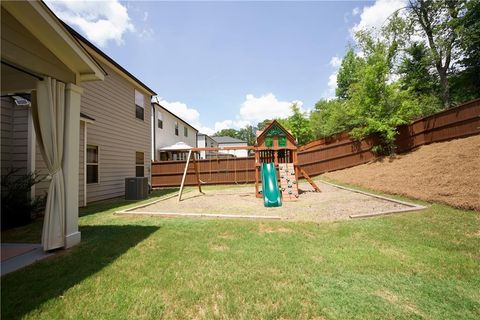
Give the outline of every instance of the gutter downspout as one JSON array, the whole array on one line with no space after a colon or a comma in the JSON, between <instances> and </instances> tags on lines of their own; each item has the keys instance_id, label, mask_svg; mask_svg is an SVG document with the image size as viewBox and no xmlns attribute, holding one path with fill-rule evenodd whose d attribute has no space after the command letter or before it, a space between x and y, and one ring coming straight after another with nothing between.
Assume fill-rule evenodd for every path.
<instances>
[{"instance_id":1,"label":"gutter downspout","mask_svg":"<svg viewBox=\"0 0 480 320\"><path fill-rule=\"evenodd\" d=\"M155 162L156 160L156 130L155 125L156 119L155 112L155 108L154 104L151 104L152 108L152 118L153 116L152 123L153 141L153 148L152 146L153 157L152 157Z\"/></svg>"}]
</instances>

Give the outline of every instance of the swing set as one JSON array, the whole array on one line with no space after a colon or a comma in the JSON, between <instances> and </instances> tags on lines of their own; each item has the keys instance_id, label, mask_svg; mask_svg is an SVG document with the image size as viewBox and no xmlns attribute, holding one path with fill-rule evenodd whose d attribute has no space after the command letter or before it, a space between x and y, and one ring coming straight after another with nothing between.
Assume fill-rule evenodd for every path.
<instances>
[{"instance_id":1,"label":"swing set","mask_svg":"<svg viewBox=\"0 0 480 320\"><path fill-rule=\"evenodd\" d=\"M257 198L264 197L264 205L268 207L281 206L282 201L295 201L299 198L298 178L300 174L308 181L313 188L315 192L321 192L319 188L298 163L298 148L295 139L291 133L274 119L258 136L255 146L223 147L191 148L188 153L177 200L177 203L181 201L182 196L190 161L192 161L195 174L196 183L200 193L204 194L202 190L202 185L207 183L201 180L197 156L203 151L212 152L216 153L216 159L209 158L210 182L212 179L212 161L217 161L217 169L219 166L219 155L225 156L224 159L226 164L224 170L226 174L230 173L229 162L233 161L234 182L238 185L237 174L237 162L241 159L245 162L245 175L244 184L248 183L248 158L236 158L233 154L230 158L229 151L243 150L254 151L255 177L255 194ZM260 191L259 187L259 183L263 183ZM216 172L222 172L218 168Z\"/></svg>"}]
</instances>

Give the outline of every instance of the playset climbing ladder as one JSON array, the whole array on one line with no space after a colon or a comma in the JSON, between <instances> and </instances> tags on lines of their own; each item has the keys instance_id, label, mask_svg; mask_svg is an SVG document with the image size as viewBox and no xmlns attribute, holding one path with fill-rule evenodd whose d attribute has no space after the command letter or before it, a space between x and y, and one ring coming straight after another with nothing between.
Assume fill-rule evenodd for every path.
<instances>
[{"instance_id":1,"label":"playset climbing ladder","mask_svg":"<svg viewBox=\"0 0 480 320\"><path fill-rule=\"evenodd\" d=\"M280 163L278 167L279 167L280 189L282 193L282 197L283 201L297 201L299 194L298 186L295 169L293 163Z\"/></svg>"}]
</instances>

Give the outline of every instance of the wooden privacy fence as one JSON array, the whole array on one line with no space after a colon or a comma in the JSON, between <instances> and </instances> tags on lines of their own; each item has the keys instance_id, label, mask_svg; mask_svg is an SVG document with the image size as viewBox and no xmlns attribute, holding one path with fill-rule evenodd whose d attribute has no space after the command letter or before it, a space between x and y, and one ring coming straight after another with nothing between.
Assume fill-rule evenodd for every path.
<instances>
[{"instance_id":1,"label":"wooden privacy fence","mask_svg":"<svg viewBox=\"0 0 480 320\"><path fill-rule=\"evenodd\" d=\"M395 144L399 153L407 152L422 145L457 138L464 137L480 133L480 98L461 105L415 121L412 124L398 127L398 134ZM351 139L347 133L342 133L333 137L314 141L299 148L298 156L299 164L311 177L327 172L347 168L368 162L376 158L375 154L371 151L376 142L375 137L368 137L359 141ZM198 160L201 180L207 184L238 184L255 182L255 169L254 156L245 158L235 158ZM152 187L180 186L185 165L185 161L164 161L152 163ZM186 176L186 185L195 185L196 181L192 164Z\"/></svg>"},{"instance_id":2,"label":"wooden privacy fence","mask_svg":"<svg viewBox=\"0 0 480 320\"><path fill-rule=\"evenodd\" d=\"M255 157L243 157L240 158L201 159L197 161L200 174L200 180L206 184L242 184L255 182ZM152 187L180 186L181 181L184 169L187 161L161 161L152 163ZM196 185L196 181L192 163L191 162L186 178L185 185Z\"/></svg>"}]
</instances>

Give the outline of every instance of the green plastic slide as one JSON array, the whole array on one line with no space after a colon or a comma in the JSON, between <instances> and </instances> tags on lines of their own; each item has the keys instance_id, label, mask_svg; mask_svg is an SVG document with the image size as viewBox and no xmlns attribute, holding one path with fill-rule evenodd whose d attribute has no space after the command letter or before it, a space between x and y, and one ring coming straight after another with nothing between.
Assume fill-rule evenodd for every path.
<instances>
[{"instance_id":1,"label":"green plastic slide","mask_svg":"<svg viewBox=\"0 0 480 320\"><path fill-rule=\"evenodd\" d=\"M277 181L277 172L274 163L262 163L261 169L262 181L262 190L264 201L264 207L278 207L282 205L281 196Z\"/></svg>"}]
</instances>

